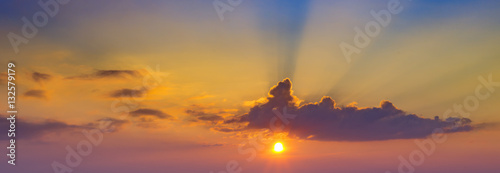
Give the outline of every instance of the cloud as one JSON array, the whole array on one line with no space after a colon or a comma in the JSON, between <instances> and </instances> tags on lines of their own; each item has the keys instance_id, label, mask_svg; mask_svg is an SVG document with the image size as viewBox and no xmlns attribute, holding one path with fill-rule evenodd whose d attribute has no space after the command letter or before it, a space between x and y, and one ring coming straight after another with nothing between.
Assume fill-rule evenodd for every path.
<instances>
[{"instance_id":1,"label":"cloud","mask_svg":"<svg viewBox=\"0 0 500 173\"><path fill-rule=\"evenodd\" d=\"M227 117L235 117L235 116L239 110L237 109L229 109L217 108L210 104L208 105L192 104L190 108L185 110L185 113L188 115L183 119L190 124L192 124L206 127L213 131L229 133L232 132L241 131L245 127L247 123L240 123L236 122L232 123L227 123L226 120Z\"/></svg>"},{"instance_id":2,"label":"cloud","mask_svg":"<svg viewBox=\"0 0 500 173\"><path fill-rule=\"evenodd\" d=\"M221 143L216 143L214 144L201 144L202 147L221 147L226 145Z\"/></svg>"},{"instance_id":3,"label":"cloud","mask_svg":"<svg viewBox=\"0 0 500 173\"><path fill-rule=\"evenodd\" d=\"M24 96L28 97L32 97L42 99L47 99L46 91L44 90L30 90L26 92L25 91Z\"/></svg>"},{"instance_id":4,"label":"cloud","mask_svg":"<svg viewBox=\"0 0 500 173\"><path fill-rule=\"evenodd\" d=\"M110 78L123 78L134 77L138 77L142 75L139 71L133 70L99 70L91 74L84 74L76 76L72 76L65 78L68 79L82 79L89 80L93 79Z\"/></svg>"},{"instance_id":5,"label":"cloud","mask_svg":"<svg viewBox=\"0 0 500 173\"><path fill-rule=\"evenodd\" d=\"M266 99L263 103L258 104L250 109L250 112L242 116L227 120L224 122L228 123L245 122L249 122L248 128L269 128L269 123L271 119L274 115L271 111L275 108L291 107L295 107L299 100L297 97L293 96L292 85L291 81L287 78L280 82L276 85L271 88L268 95Z\"/></svg>"},{"instance_id":6,"label":"cloud","mask_svg":"<svg viewBox=\"0 0 500 173\"><path fill-rule=\"evenodd\" d=\"M41 83L47 81L49 81L52 77L51 75L47 74L40 73L38 72L34 72L32 75L32 79L36 82Z\"/></svg>"},{"instance_id":7,"label":"cloud","mask_svg":"<svg viewBox=\"0 0 500 173\"><path fill-rule=\"evenodd\" d=\"M140 97L144 96L144 94L148 91L144 88L138 89L133 89L123 88L125 89L121 89L113 91L108 95L113 98L130 97Z\"/></svg>"},{"instance_id":8,"label":"cloud","mask_svg":"<svg viewBox=\"0 0 500 173\"><path fill-rule=\"evenodd\" d=\"M75 125L71 125L60 121L50 120L46 120L42 122L33 122L25 121L22 119L16 119L16 138L19 139L19 138L24 139L38 137L51 133L71 131L82 128L82 126ZM2 116L2 121L0 121L0 127L2 127L3 131L8 131L10 124L9 120L5 119L9 116ZM1 135L0 140L7 140L8 135Z\"/></svg>"},{"instance_id":9,"label":"cloud","mask_svg":"<svg viewBox=\"0 0 500 173\"><path fill-rule=\"evenodd\" d=\"M105 132L113 132L117 131L123 127L124 125L130 123L126 120L120 120L112 118L105 118L92 122L79 125L70 124L65 122L50 119L46 119L41 121L29 121L23 118L15 117L16 131L16 139L33 139L45 136L45 135L57 133L64 133L79 132L82 130L95 129L99 129ZM10 120L8 120L9 116L0 114L0 127L3 131L7 132L10 128ZM11 139L6 135L1 135L0 140L6 140Z\"/></svg>"},{"instance_id":10,"label":"cloud","mask_svg":"<svg viewBox=\"0 0 500 173\"><path fill-rule=\"evenodd\" d=\"M293 94L291 80L285 79L271 89L267 98L267 102L252 107L248 113L242 115L225 121L226 124L239 123L247 122L248 124L245 129L249 129L270 128L271 119L277 115L272 109L276 108L282 113L284 107L288 108L284 114L295 115L288 118L288 124L278 119L277 125L285 125L289 135L303 139L334 141L366 141L417 138L423 138L433 133L434 129L441 129L446 133L469 131L473 129L472 120L465 118L449 118L442 120L437 117L433 119L425 118L409 113L397 108L392 102L383 100L378 107L361 108L353 105L338 107L333 99L327 96L323 97L319 103L311 103L298 106L298 100Z\"/></svg>"},{"instance_id":11,"label":"cloud","mask_svg":"<svg viewBox=\"0 0 500 173\"><path fill-rule=\"evenodd\" d=\"M123 119L124 120L107 117L105 118L99 119L95 122L88 123L86 126L100 129L104 132L114 132L122 129L125 125L130 123L130 121Z\"/></svg>"},{"instance_id":12,"label":"cloud","mask_svg":"<svg viewBox=\"0 0 500 173\"><path fill-rule=\"evenodd\" d=\"M139 109L129 112L129 116L134 118L133 119L132 121L135 126L136 126L144 128L159 128L163 127L161 122L160 124L160 120L176 120L176 117L173 116L163 112L164 111L153 109L141 108L143 109Z\"/></svg>"},{"instance_id":13,"label":"cloud","mask_svg":"<svg viewBox=\"0 0 500 173\"><path fill-rule=\"evenodd\" d=\"M186 110L186 113L192 117L196 118L195 119L194 121L208 121L215 122L224 120L224 118L223 117L218 115L214 113L207 113L203 111L194 110L188 109L190 110Z\"/></svg>"},{"instance_id":14,"label":"cloud","mask_svg":"<svg viewBox=\"0 0 500 173\"><path fill-rule=\"evenodd\" d=\"M335 107L332 99L325 96L319 104L310 104L302 106L296 111L298 115L295 120L291 120L290 134L300 138L306 138L318 140L353 141L387 140L394 139L423 138L433 133L434 129L441 129L445 132L451 133L452 132L467 131L472 130L471 120L466 118L449 118L445 120L441 120L437 117L434 119L420 117L414 114L407 113L397 108L390 101L382 101L379 107L359 108L354 106L348 107Z\"/></svg>"},{"instance_id":15,"label":"cloud","mask_svg":"<svg viewBox=\"0 0 500 173\"><path fill-rule=\"evenodd\" d=\"M138 109L134 111L130 112L129 113L130 116L134 117L138 117L143 118L146 116L152 116L161 119L173 119L174 117L163 112L159 110L153 109L148 109L142 108L144 109ZM145 120L147 119L142 119Z\"/></svg>"},{"instance_id":16,"label":"cloud","mask_svg":"<svg viewBox=\"0 0 500 173\"><path fill-rule=\"evenodd\" d=\"M129 122L126 120L119 120L111 118L105 118L89 123L78 125L71 124L57 120L47 119L40 121L29 121L23 118L15 117L16 133L16 139L33 139L42 137L49 134L60 133L64 133L79 132L85 129L100 129L104 132L112 132L116 131ZM9 116L0 114L0 127L3 131L7 132L10 128L10 120L8 120ZM1 135L0 140L7 140L9 139L7 135Z\"/></svg>"},{"instance_id":17,"label":"cloud","mask_svg":"<svg viewBox=\"0 0 500 173\"><path fill-rule=\"evenodd\" d=\"M226 127L219 125L218 126L211 128L213 130L219 132L229 133L242 131L244 130L244 126L242 127L243 126L235 127Z\"/></svg>"}]
</instances>

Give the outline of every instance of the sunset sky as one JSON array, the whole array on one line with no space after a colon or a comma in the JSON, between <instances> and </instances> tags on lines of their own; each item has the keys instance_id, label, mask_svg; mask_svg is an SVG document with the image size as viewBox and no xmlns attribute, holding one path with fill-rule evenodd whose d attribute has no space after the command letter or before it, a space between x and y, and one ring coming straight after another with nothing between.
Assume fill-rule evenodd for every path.
<instances>
[{"instance_id":1,"label":"sunset sky","mask_svg":"<svg viewBox=\"0 0 500 173\"><path fill-rule=\"evenodd\" d=\"M7 149L1 149L0 172L54 172L54 162L64 164L74 172L164 173L215 172L226 171L228 163L236 163L243 172L295 173L312 172L372 173L401 172L402 159L410 162L416 152L425 152L423 163L413 166L414 172L437 173L495 173L499 171L500 149L500 115L500 48L500 1L446 0L401 0L401 13L391 15L391 20L372 41L348 62L339 46L343 41L352 45L356 27L363 28L374 19L370 11L387 10L389 1L356 1L340 0L330 1L244 0L233 7L225 0L120 1L74 0L59 5L58 12L25 44L20 44L16 52L8 37L9 32L22 35L23 16L32 21L32 16L43 9L37 1L7 0L0 8L1 97L6 101L0 105L1 147L8 147L7 128L7 62L16 63L16 98L18 109L16 166L7 165ZM103 132L102 142L92 147L92 151L77 166L67 166L68 147L75 149L80 142L89 140L82 132L98 129ZM277 123L286 127L280 131L273 131L271 123L277 112L294 117ZM418 146L423 141L432 141L435 150L428 154ZM232 9L219 16L213 2L220 2ZM433 129L443 129L445 141L438 143L433 138ZM272 151L275 142L282 142L285 150L278 153ZM456 111L458 104L469 114L465 117ZM98 127L103 121L111 125L104 130Z\"/></svg>"}]
</instances>

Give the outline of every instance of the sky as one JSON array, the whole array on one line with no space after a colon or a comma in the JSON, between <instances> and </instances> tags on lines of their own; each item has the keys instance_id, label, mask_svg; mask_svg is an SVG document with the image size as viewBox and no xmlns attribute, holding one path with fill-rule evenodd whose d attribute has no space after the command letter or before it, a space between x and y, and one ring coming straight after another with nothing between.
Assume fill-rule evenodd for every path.
<instances>
[{"instance_id":1,"label":"sky","mask_svg":"<svg viewBox=\"0 0 500 173\"><path fill-rule=\"evenodd\" d=\"M41 0L58 6L49 6L54 15L48 15L38 1L8 0L0 8L0 65L2 69L0 83L3 91L7 90L7 64L12 62L16 64L17 144L16 167L8 164L7 149L2 149L1 170L9 172L121 172L126 173L155 172L280 172L289 173L312 172L380 173L411 172L441 173L498 172L500 156L499 143L500 63L498 46L500 42L499 1L446 0L320 1L208 0L161 1L157 0L89 1L73 0L69 1ZM1 145L8 147L8 105L0 104ZM48 20L34 31L26 29L24 17L31 23L37 14L45 14ZM391 20L384 26L373 15L389 11ZM357 47L359 51L346 58L342 43ZM371 41L362 47L356 45L360 37L357 27ZM279 153L271 151L276 142L282 142L286 150ZM375 22L380 32L370 34L365 27ZM25 38L25 42L13 44L12 34ZM398 1L399 13L390 12ZM7 92L0 92L0 97L7 99Z\"/></svg>"}]
</instances>

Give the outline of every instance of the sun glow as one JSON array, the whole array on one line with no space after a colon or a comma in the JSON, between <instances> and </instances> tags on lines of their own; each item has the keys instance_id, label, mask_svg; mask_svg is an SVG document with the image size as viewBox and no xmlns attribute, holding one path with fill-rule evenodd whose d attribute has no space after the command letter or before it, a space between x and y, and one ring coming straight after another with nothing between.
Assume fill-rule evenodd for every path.
<instances>
[{"instance_id":1,"label":"sun glow","mask_svg":"<svg viewBox=\"0 0 500 173\"><path fill-rule=\"evenodd\" d=\"M274 146L274 152L279 153L285 150L284 149L282 142L281 144L281 142L277 142Z\"/></svg>"}]
</instances>

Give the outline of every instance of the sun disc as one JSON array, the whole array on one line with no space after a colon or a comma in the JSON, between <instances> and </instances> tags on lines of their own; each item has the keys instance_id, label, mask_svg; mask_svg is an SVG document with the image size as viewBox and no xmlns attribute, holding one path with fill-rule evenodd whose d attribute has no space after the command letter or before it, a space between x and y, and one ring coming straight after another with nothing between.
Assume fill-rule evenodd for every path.
<instances>
[{"instance_id":1,"label":"sun disc","mask_svg":"<svg viewBox=\"0 0 500 173\"><path fill-rule=\"evenodd\" d=\"M280 153L278 152L282 152L284 149L283 144L281 142L277 142L274 146L274 151Z\"/></svg>"}]
</instances>

